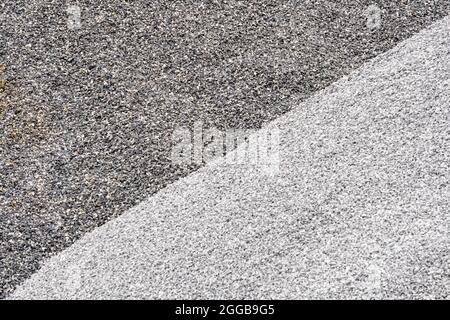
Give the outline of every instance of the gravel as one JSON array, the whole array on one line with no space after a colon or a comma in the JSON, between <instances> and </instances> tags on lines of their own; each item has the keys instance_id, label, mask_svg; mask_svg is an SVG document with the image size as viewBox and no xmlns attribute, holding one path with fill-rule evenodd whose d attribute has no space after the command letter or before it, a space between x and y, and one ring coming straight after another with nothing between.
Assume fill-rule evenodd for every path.
<instances>
[{"instance_id":1,"label":"gravel","mask_svg":"<svg viewBox=\"0 0 450 320\"><path fill-rule=\"evenodd\" d=\"M0 64L6 64L6 90L0 95L0 297L4 297L39 268L43 260L69 246L87 232L91 231L178 179L199 168L198 164L179 166L171 163L172 131L181 126L192 128L195 121L203 121L205 127L230 128L257 128L290 110L292 95L302 101L366 62L450 12L448 1L259 1L185 1L174 3L163 1L77 1L81 12L81 25L68 25L67 1L39 1L5 0L0 3ZM381 26L368 25L365 12L375 2L382 11Z\"/></svg>"},{"instance_id":2,"label":"gravel","mask_svg":"<svg viewBox=\"0 0 450 320\"><path fill-rule=\"evenodd\" d=\"M265 126L263 131L280 132L279 170L267 171L263 164L231 165L228 161L244 150L245 144L186 177L177 181L119 217L88 234L69 248L51 259L12 295L13 299L262 299L312 299L450 299L450 218L448 210L450 203L450 16L378 57L302 103L302 97L292 97L292 111Z\"/></svg>"}]
</instances>

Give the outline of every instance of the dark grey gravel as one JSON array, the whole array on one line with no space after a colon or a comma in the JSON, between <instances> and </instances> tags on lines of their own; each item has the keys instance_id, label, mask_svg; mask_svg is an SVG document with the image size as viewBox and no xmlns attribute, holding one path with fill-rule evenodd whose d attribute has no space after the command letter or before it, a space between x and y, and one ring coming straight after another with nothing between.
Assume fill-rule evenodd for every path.
<instances>
[{"instance_id":1,"label":"dark grey gravel","mask_svg":"<svg viewBox=\"0 0 450 320\"><path fill-rule=\"evenodd\" d=\"M7 64L6 89L0 99L0 297L4 297L39 267L42 260L70 245L82 235L107 221L168 184L199 168L195 165L184 167L171 165L170 157L172 130L179 126L191 127L194 121L202 120L206 126L256 128L289 110L286 99L295 94L302 99L327 86L371 58L395 45L449 12L449 0L423 1L187 1L172 3L165 1L78 1L81 11L81 29L67 29L67 1L39 1L5 0L0 3L0 63ZM379 29L368 28L365 10L374 2L382 9L382 23Z\"/></svg>"}]
</instances>

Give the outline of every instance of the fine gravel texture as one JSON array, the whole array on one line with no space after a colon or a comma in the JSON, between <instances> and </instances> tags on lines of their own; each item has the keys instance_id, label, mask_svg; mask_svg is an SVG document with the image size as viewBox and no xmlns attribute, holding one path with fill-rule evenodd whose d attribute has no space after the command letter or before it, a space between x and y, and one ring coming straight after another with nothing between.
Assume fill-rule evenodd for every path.
<instances>
[{"instance_id":1,"label":"fine gravel texture","mask_svg":"<svg viewBox=\"0 0 450 320\"><path fill-rule=\"evenodd\" d=\"M81 19L79 24L73 21L76 10L67 10L67 1L2 0L0 4L0 64L6 64L6 89L0 97L0 297L4 297L39 267L42 260L67 247L84 234L103 224L169 184L199 168L197 164L178 166L171 163L172 131L181 126L192 128L194 121L203 121L205 127L230 128L257 128L291 109L289 98L294 95L300 100L304 100L372 58L449 13L449 0L401 1L336 1L316 0L294 1L264 0L234 1L77 1ZM375 4L382 10L380 23L367 17L369 6Z\"/></svg>"},{"instance_id":2,"label":"fine gravel texture","mask_svg":"<svg viewBox=\"0 0 450 320\"><path fill-rule=\"evenodd\" d=\"M302 103L302 98L291 100L292 111L265 126L264 131L280 131L280 146L271 150L279 152L279 170L267 171L264 165L230 165L228 160L244 150L245 144L159 192L134 208L85 236L63 252L47 261L44 266L12 294L13 299L104 299L151 298L216 299L317 298L450 299L450 42L450 16L368 63Z\"/></svg>"}]
</instances>

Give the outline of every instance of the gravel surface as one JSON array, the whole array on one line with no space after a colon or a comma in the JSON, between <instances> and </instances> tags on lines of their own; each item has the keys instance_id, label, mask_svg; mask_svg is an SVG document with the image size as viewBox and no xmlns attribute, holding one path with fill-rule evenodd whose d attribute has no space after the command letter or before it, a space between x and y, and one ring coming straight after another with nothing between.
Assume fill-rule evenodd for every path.
<instances>
[{"instance_id":1,"label":"gravel surface","mask_svg":"<svg viewBox=\"0 0 450 320\"><path fill-rule=\"evenodd\" d=\"M133 298L233 299L264 298L337 298L450 299L450 218L449 214L450 200L450 17L447 17L305 101L291 100L294 110L267 125L264 130L280 130L281 139L279 151L281 163L278 172L267 172L262 165L231 165L227 164L244 145L169 186L121 216L88 234L69 248L51 259L13 294L12 298L88 299Z\"/></svg>"},{"instance_id":2,"label":"gravel surface","mask_svg":"<svg viewBox=\"0 0 450 320\"><path fill-rule=\"evenodd\" d=\"M197 169L199 165L175 166L170 160L172 130L180 126L191 127L196 120L218 128L257 128L289 110L291 106L287 99L293 95L301 100L322 89L376 55L387 50L449 12L449 1L307 1L180 1L175 4L164 1L77 1L81 12L81 25L68 24L68 17L73 17L73 10L68 15L66 1L41 1L3 0L0 4L0 64L6 64L6 89L0 97L0 297L4 297L39 267L42 260L68 246L85 233L113 218L170 183ZM380 28L367 23L366 9L375 2L383 12Z\"/></svg>"}]
</instances>

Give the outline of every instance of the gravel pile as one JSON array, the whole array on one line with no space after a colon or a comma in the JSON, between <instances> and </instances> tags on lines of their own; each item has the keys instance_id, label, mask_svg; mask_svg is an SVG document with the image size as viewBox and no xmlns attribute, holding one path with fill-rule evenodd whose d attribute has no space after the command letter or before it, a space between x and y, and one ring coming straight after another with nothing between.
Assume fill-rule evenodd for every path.
<instances>
[{"instance_id":1,"label":"gravel pile","mask_svg":"<svg viewBox=\"0 0 450 320\"><path fill-rule=\"evenodd\" d=\"M288 111L292 106L289 99L292 95L304 100L361 65L365 61L389 49L449 12L449 1L312 1L183 1L175 3L164 1L80 1L67 12L67 1L39 1L5 0L0 3L0 64L7 65L6 88L0 97L0 297L4 297L39 267L42 260L67 247L84 234L103 224L169 184L197 169L199 165L176 166L171 161L172 131L181 126L192 128L195 121L203 121L205 127L230 128L256 128ZM369 6L375 4L381 11L381 21L367 17ZM79 7L81 21L76 20Z\"/></svg>"},{"instance_id":2,"label":"gravel pile","mask_svg":"<svg viewBox=\"0 0 450 320\"><path fill-rule=\"evenodd\" d=\"M263 165L232 165L226 164L242 147L174 183L116 219L95 230L49 261L13 294L12 298L89 299L156 299L280 299L319 298L450 299L450 218L448 211L450 204L450 16L410 39L304 102L291 101L293 110L265 127L266 131L280 130L279 171L268 174Z\"/></svg>"}]
</instances>

